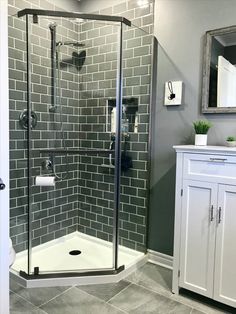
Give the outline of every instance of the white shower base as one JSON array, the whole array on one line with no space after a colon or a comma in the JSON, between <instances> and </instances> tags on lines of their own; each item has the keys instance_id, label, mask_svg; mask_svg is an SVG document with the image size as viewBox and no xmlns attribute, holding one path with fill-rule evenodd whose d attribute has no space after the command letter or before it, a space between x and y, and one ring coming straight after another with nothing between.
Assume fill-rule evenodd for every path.
<instances>
[{"instance_id":1,"label":"white shower base","mask_svg":"<svg viewBox=\"0 0 236 314\"><path fill-rule=\"evenodd\" d=\"M98 271L104 269L112 268L112 243L78 232L74 232L74 233L46 243L32 249L32 268L39 267L40 273L62 273L79 272L87 270L94 270ZM114 275L102 275L78 277L65 277L41 279L40 276L36 279L27 280L19 276L19 271L21 270L27 272L27 251L21 252L16 255L16 259L11 269L11 273L15 280L26 287L41 287L69 285L78 284L76 285L103 283L117 282L142 265L148 260L145 254L132 250L122 246L119 246L118 255L118 265L120 266L124 265L126 270ZM82 254L73 256L68 253L73 250L80 250Z\"/></svg>"}]
</instances>

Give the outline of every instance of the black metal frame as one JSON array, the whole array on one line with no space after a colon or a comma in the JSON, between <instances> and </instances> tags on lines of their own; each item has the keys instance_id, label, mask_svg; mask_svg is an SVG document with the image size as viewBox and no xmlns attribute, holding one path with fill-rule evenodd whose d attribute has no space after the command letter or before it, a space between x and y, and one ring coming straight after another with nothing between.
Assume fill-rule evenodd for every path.
<instances>
[{"instance_id":1,"label":"black metal frame","mask_svg":"<svg viewBox=\"0 0 236 314\"><path fill-rule=\"evenodd\" d=\"M157 73L155 69L157 68L158 52L158 42L155 36L153 36L152 41L152 59L151 63L152 65L151 76L151 80L150 84L151 88L150 97L149 120L149 128L148 149L148 166L147 164L148 174L149 178L147 186L148 195L147 202L148 206L147 215L147 225L149 225L150 219L150 205L151 207L150 200L151 184L150 179L151 175L152 157L152 152L153 148L152 145L154 137L154 133L153 133L155 122L156 105L157 93L156 87L155 83L157 82ZM147 249L149 241L149 235L148 228L146 228L146 249L145 253L147 253Z\"/></svg>"},{"instance_id":2,"label":"black metal frame","mask_svg":"<svg viewBox=\"0 0 236 314\"><path fill-rule=\"evenodd\" d=\"M116 269L118 268L118 257L119 235L119 220L120 198L120 193L121 171L121 141L122 107L122 102L123 88L122 84L123 80L123 66L122 62L123 58L123 25L121 22L120 27L120 48L118 52L118 64L117 75L116 98L117 100L116 105L117 111L116 122L116 126L115 149L115 170L114 183L115 187L114 192L114 212L113 219L114 223L113 230L113 268Z\"/></svg>"},{"instance_id":3,"label":"black metal frame","mask_svg":"<svg viewBox=\"0 0 236 314\"><path fill-rule=\"evenodd\" d=\"M114 199L114 211L113 242L113 257L112 266L110 269L90 270L86 270L79 272L72 272L70 271L66 273L58 272L43 274L32 274L31 270L32 266L31 255L32 257L32 226L31 228L32 214L30 208L32 201L32 163L31 124L28 123L27 137L28 143L27 151L28 151L28 204L28 257L28 275L25 271L20 271L20 276L26 279L53 278L72 277L106 275L112 275L117 274L126 268L123 266L118 267L118 261L119 230L118 226L119 218L120 196L121 163L121 132L122 110L122 87L123 71L122 64L123 48L122 44L123 38L123 24L131 27L131 22L123 17L88 14L81 14L59 11L52 11L33 9L25 9L18 12L18 17L26 16L26 40L27 62L27 108L30 117L31 115L31 44L29 28L29 16L33 15L33 23L38 23L38 16L49 16L71 18L80 18L90 20L97 20L115 22L120 23L120 46L118 50L118 64L117 75L116 104L118 113L116 119L116 132L115 155L115 171L114 182L115 186ZM74 150L66 151L75 154L106 154L112 152L109 150L94 150L90 151L81 149L82 150ZM56 151L52 153L65 153L65 151ZM47 150L41 150L41 154L48 152Z\"/></svg>"},{"instance_id":4,"label":"black metal frame","mask_svg":"<svg viewBox=\"0 0 236 314\"><path fill-rule=\"evenodd\" d=\"M118 274L124 270L125 268L125 266L123 265L118 268L113 270L108 269L93 271L76 272L72 272L62 273L64 272L56 273L41 274L39 273L38 275L32 274L27 274L26 272L22 271L20 271L20 276L25 279L28 280L41 279L60 278L80 277L104 275L114 275Z\"/></svg>"},{"instance_id":5,"label":"black metal frame","mask_svg":"<svg viewBox=\"0 0 236 314\"><path fill-rule=\"evenodd\" d=\"M27 194L28 201L28 253L27 257L28 263L28 273L30 273L32 264L32 257L31 259L32 253L32 224L31 226L32 218L32 213L30 209L30 207L32 203L32 154L31 131L31 123L28 122L27 137L27 152L28 156L27 161L27 173L28 195ZM27 62L27 103L28 117L31 117L31 91L32 93L31 86L31 41L29 31L29 17L27 14L26 19L26 40Z\"/></svg>"},{"instance_id":6,"label":"black metal frame","mask_svg":"<svg viewBox=\"0 0 236 314\"><path fill-rule=\"evenodd\" d=\"M115 150L105 149L86 149L80 148L82 149L40 149L40 153L43 154L64 154L83 155L100 155L104 156L108 155L112 153L113 155L114 151Z\"/></svg>"},{"instance_id":7,"label":"black metal frame","mask_svg":"<svg viewBox=\"0 0 236 314\"><path fill-rule=\"evenodd\" d=\"M26 15L33 15L34 20L37 24L37 16L51 16L55 17L74 18L78 18L88 20L96 20L114 22L118 22L123 23L128 26L131 26L131 21L123 17L119 16L100 15L96 14L72 13L74 12L58 11L48 10L32 9L26 8L26 9L19 11L17 14L18 17L22 17Z\"/></svg>"}]
</instances>

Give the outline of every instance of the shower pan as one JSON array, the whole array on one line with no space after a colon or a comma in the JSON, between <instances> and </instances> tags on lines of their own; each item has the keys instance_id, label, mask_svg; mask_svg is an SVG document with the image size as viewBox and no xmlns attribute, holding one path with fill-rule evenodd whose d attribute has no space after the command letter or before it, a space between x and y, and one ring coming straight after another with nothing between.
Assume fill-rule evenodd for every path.
<instances>
[{"instance_id":1,"label":"shower pan","mask_svg":"<svg viewBox=\"0 0 236 314\"><path fill-rule=\"evenodd\" d=\"M24 242L24 249L18 249L16 261L12 268L12 275L27 287L95 283L118 281L138 266L146 262L146 231L148 172L148 137L147 122L138 112L145 107L148 116L148 98L150 83L150 66L147 67L146 77L132 69L131 63L140 60L139 68L151 53L151 44L147 53L139 47L135 47L135 39L142 44L149 35L143 30L133 26L128 19L118 16L111 16L31 9L25 9L18 12L18 18L25 21L26 44L27 82L26 98L27 102L26 117L31 117L33 112L37 119L37 123L34 128L31 123L26 123L25 133L27 146L25 153L26 166L27 221L25 225L27 236ZM136 75L136 79L133 83L132 75Z\"/></svg>"}]
</instances>

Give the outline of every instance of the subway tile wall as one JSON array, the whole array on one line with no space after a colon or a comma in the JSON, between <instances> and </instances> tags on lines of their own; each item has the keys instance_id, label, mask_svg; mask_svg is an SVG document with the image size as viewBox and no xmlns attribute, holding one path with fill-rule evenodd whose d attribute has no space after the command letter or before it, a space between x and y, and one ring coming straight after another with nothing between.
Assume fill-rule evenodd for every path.
<instances>
[{"instance_id":1,"label":"subway tile wall","mask_svg":"<svg viewBox=\"0 0 236 314\"><path fill-rule=\"evenodd\" d=\"M62 118L66 147L78 147L78 72L74 64L73 49L69 47L60 47L61 71L61 94L57 91L57 108L56 113L50 113L49 108L53 102L51 48L51 34L48 25L55 21L47 18L39 18L39 24L30 23L30 28L32 75L32 110L37 114L37 126L31 132L32 164L32 196L31 200L32 222L31 226L32 234L32 245L35 246L65 235L77 230L78 214L78 156L54 155L53 159L57 175L64 178L56 183L56 187L43 187L35 186L35 177L39 175L51 175L52 172L43 168L43 162L51 157L48 153L42 154L41 149L63 148L61 125ZM17 252L26 249L28 244L28 218L27 157L27 130L22 129L19 123L19 117L23 110L27 108L26 77L26 45L25 18L16 18L16 12L22 9L29 8L58 9L54 5L42 0L26 1L14 0L9 2L9 61L10 93L10 203L10 231L14 246ZM78 41L78 25L65 19L57 19L57 41ZM69 166L67 171L66 165L67 161ZM62 114L59 113L62 107Z\"/></svg>"},{"instance_id":2,"label":"subway tile wall","mask_svg":"<svg viewBox=\"0 0 236 314\"><path fill-rule=\"evenodd\" d=\"M139 124L137 133L131 133L128 142L128 154L133 158L133 168L126 172L122 172L121 185L121 202L119 228L120 243L125 246L145 252L148 199L148 150L151 61L153 15L152 4L142 9L137 6L137 1L128 1L119 5L95 12L100 14L115 15L121 15L130 19L133 23L132 27L124 26L123 43L123 69L124 73L123 88L123 98L138 98L138 116ZM111 24L107 25L91 21L80 25L81 40L87 44L88 57L80 74L80 124L81 146L89 148L97 148L106 149L110 148L111 138L110 133L106 133L106 113L107 99L114 99L116 95L116 76L118 63L117 54L119 47L119 27ZM80 231L112 242L114 184L114 171L103 166L109 164L108 158L96 157L81 157L79 165L80 180L79 209L78 222ZM121 146L124 148L124 138Z\"/></svg>"},{"instance_id":3,"label":"subway tile wall","mask_svg":"<svg viewBox=\"0 0 236 314\"><path fill-rule=\"evenodd\" d=\"M62 63L61 80L62 91L61 100L63 112L62 117L65 130L66 147L106 149L110 147L110 134L105 131L107 98L115 98L118 41L119 27L96 22L76 23L63 19L56 21L58 25L58 40L74 40L82 42L86 45L77 50L61 47L61 58L67 61L67 66ZM133 160L133 168L121 176L120 244L142 251L145 251L147 212L149 100L150 92L151 58L151 44L153 21L152 5L142 9L137 7L137 2L132 0L95 13L119 15L129 18L137 26L143 28L144 32L135 27L125 27L123 44L124 48L124 97L137 97L139 102L138 111L139 124L137 133L130 133L128 152ZM114 175L113 170L102 166L109 163L108 157L96 156L68 156L69 172L66 178L56 184L56 188L32 187L33 195L32 209L33 219L32 226L33 246L37 245L70 233L76 230L107 240L112 241L113 219ZM26 106L26 62L24 22L13 15L18 11L26 7L40 7L46 9L56 9L53 5L41 0L30 1L10 0L9 7L10 118L11 160L11 236L16 250L21 251L27 248L27 150L27 132L20 127L18 121L19 115ZM52 102L52 90L50 48L50 33L48 27L50 20L41 18L39 25L32 25L32 62L33 66L32 81L32 108L38 116L38 123L36 129L32 131L33 165L33 178L40 174L48 174L48 171L42 169L42 161L49 156L40 153L39 149L62 147L60 124L60 113L50 114L48 110ZM66 176L66 156L55 155L56 171L61 175ZM74 66L81 61L71 57L75 51L79 56L82 51L86 53L85 63L80 67Z\"/></svg>"}]
</instances>

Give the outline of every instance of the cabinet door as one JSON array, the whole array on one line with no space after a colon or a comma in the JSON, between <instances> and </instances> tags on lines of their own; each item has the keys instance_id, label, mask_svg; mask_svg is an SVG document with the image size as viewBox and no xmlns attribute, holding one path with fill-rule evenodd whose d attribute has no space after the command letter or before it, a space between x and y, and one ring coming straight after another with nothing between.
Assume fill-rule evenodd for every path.
<instances>
[{"instance_id":1,"label":"cabinet door","mask_svg":"<svg viewBox=\"0 0 236 314\"><path fill-rule=\"evenodd\" d=\"M188 289L208 297L213 297L213 286L214 264L215 232L215 216L217 200L217 184L212 183L188 180L184 180L183 185L182 215L181 232L180 273L179 286Z\"/></svg>"},{"instance_id":2,"label":"cabinet door","mask_svg":"<svg viewBox=\"0 0 236 314\"><path fill-rule=\"evenodd\" d=\"M214 280L214 299L226 304L236 307L236 186L224 185L219 185L218 208L217 218L216 245L215 271Z\"/></svg>"}]
</instances>

